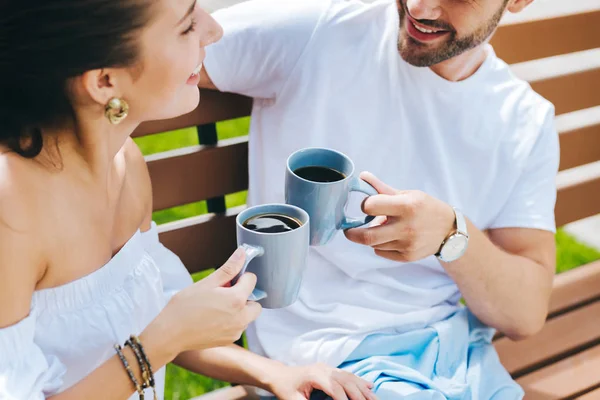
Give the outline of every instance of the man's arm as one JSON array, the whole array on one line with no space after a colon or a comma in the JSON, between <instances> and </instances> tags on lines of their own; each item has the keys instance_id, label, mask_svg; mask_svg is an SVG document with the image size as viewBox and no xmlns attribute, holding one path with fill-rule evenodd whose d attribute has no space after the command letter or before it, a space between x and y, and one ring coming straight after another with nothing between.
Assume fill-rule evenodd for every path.
<instances>
[{"instance_id":1,"label":"man's arm","mask_svg":"<svg viewBox=\"0 0 600 400\"><path fill-rule=\"evenodd\" d=\"M457 261L443 264L447 272L455 281L472 312L483 322L497 329L513 339L522 339L540 331L546 318L555 264L555 249L553 232L548 231L520 228L492 229L487 235L468 221L469 245L467 252ZM369 173L363 173L361 177L375 187L381 195L369 197L363 204L363 211L370 215L387 215L386 223L377 227L349 230L345 235L352 241L373 247L377 255L389 259L402 262L414 261L436 254L442 242L454 227L454 211L449 205L424 193L417 191L398 191L388 186Z\"/></svg>"},{"instance_id":2,"label":"man's arm","mask_svg":"<svg viewBox=\"0 0 600 400\"><path fill-rule=\"evenodd\" d=\"M275 98L287 81L309 43L322 15L328 8L328 2L319 0L253 0L220 10L212 14L215 19L223 28L224 34L221 40L207 47L201 79L199 87L236 93L256 98Z\"/></svg>"},{"instance_id":3,"label":"man's arm","mask_svg":"<svg viewBox=\"0 0 600 400\"><path fill-rule=\"evenodd\" d=\"M482 322L499 330L514 340L524 339L538 332L544 324L548 311L556 260L555 238L552 232L534 229L510 228L489 230L489 239L468 220L470 241L469 248L463 257L453 263L444 263L445 269L457 284L469 308Z\"/></svg>"}]
</instances>

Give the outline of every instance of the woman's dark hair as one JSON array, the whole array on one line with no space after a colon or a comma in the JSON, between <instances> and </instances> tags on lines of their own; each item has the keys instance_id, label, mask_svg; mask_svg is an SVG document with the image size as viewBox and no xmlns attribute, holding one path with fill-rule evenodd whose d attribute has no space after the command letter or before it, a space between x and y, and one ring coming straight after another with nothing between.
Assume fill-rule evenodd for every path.
<instances>
[{"instance_id":1,"label":"woman's dark hair","mask_svg":"<svg viewBox=\"0 0 600 400\"><path fill-rule=\"evenodd\" d=\"M89 70L111 67L122 67L134 65L138 56L138 45L135 34L149 21L151 4L156 0L0 0L0 142L24 157L33 158L41 152L43 146L42 127L61 125L74 115L67 89L69 78L78 76Z\"/></svg>"}]
</instances>

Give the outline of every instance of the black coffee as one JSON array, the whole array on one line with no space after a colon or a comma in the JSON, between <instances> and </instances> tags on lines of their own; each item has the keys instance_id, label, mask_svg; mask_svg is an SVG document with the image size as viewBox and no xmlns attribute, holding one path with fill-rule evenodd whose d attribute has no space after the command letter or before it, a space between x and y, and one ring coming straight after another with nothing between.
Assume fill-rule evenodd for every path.
<instances>
[{"instance_id":1,"label":"black coffee","mask_svg":"<svg viewBox=\"0 0 600 400\"><path fill-rule=\"evenodd\" d=\"M265 233L280 233L294 230L300 227L302 223L296 219L282 214L274 214L264 214L252 217L247 220L243 223L244 227L250 230Z\"/></svg>"},{"instance_id":2,"label":"black coffee","mask_svg":"<svg viewBox=\"0 0 600 400\"><path fill-rule=\"evenodd\" d=\"M307 167L303 167L295 170L294 173L298 176L304 179L315 182L328 183L340 181L346 178L344 174L334 169L326 167L318 166L309 166Z\"/></svg>"}]
</instances>

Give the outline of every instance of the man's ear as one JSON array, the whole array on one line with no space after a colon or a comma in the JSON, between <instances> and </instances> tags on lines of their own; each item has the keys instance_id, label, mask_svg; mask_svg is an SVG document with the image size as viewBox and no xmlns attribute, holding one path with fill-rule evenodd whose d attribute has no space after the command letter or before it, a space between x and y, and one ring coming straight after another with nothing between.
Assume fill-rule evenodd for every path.
<instances>
[{"instance_id":1,"label":"man's ear","mask_svg":"<svg viewBox=\"0 0 600 400\"><path fill-rule=\"evenodd\" d=\"M512 13L519 13L535 0L510 0L507 9L509 11Z\"/></svg>"},{"instance_id":2,"label":"man's ear","mask_svg":"<svg viewBox=\"0 0 600 400\"><path fill-rule=\"evenodd\" d=\"M114 70L108 69L98 69L96 70L91 70L84 73L81 77L81 83L83 88L94 102L103 105L107 104L109 100L115 97L119 97L119 92L117 86L117 75Z\"/></svg>"}]
</instances>

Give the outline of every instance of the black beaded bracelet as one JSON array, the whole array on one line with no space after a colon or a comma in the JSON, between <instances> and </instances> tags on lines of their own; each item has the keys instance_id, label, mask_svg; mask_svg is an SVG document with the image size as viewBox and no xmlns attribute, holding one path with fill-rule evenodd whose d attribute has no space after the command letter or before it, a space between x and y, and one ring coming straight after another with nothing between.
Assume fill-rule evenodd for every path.
<instances>
[{"instance_id":1,"label":"black beaded bracelet","mask_svg":"<svg viewBox=\"0 0 600 400\"><path fill-rule=\"evenodd\" d=\"M147 356L143 346L139 338L135 335L131 335L130 338L131 341L136 344L149 371L150 386L154 387L155 383L153 370L149 360Z\"/></svg>"},{"instance_id":2,"label":"black beaded bracelet","mask_svg":"<svg viewBox=\"0 0 600 400\"><path fill-rule=\"evenodd\" d=\"M146 389L151 386L150 379L150 375L147 368L146 364L143 359L140 351L137 345L133 343L131 339L128 339L125 343L125 345L131 348L137 360L139 366L142 373L142 377L143 381L142 384L142 389Z\"/></svg>"},{"instance_id":3,"label":"black beaded bracelet","mask_svg":"<svg viewBox=\"0 0 600 400\"><path fill-rule=\"evenodd\" d=\"M127 360L122 351L122 347L120 345L116 344L114 347L124 367L128 374L130 379L139 395L140 400L144 400L144 392L142 388L136 378Z\"/></svg>"}]
</instances>

